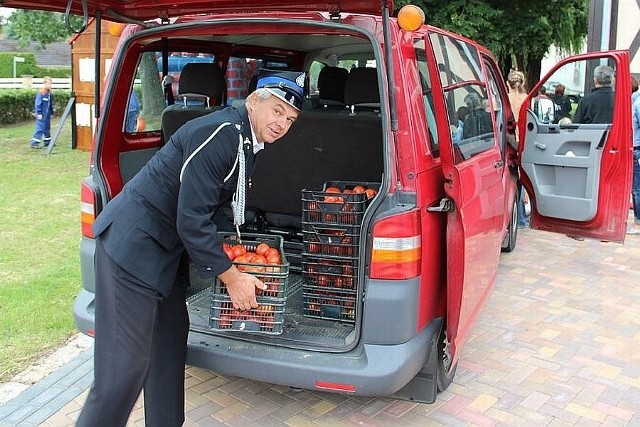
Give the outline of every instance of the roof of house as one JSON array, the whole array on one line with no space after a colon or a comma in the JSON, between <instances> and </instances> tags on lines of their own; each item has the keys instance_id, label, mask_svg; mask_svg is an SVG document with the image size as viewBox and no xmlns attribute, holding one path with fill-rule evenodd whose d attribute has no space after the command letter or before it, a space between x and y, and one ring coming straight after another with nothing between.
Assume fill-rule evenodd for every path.
<instances>
[{"instance_id":1,"label":"roof of house","mask_svg":"<svg viewBox=\"0 0 640 427\"><path fill-rule=\"evenodd\" d=\"M33 52L37 65L43 67L71 67L71 45L65 42L56 42L47 45L45 49L40 49L33 43L28 47L25 48L19 47L17 41L13 40L4 40L0 39L0 52Z\"/></svg>"}]
</instances>

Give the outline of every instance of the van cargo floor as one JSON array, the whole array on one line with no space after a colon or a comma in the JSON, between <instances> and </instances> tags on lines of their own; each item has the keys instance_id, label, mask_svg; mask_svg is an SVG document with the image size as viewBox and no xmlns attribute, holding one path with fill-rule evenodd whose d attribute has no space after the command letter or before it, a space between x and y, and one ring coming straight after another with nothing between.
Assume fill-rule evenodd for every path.
<instances>
[{"instance_id":1,"label":"van cargo floor","mask_svg":"<svg viewBox=\"0 0 640 427\"><path fill-rule=\"evenodd\" d=\"M331 320L312 318L304 316L302 281L292 274L289 279L283 322L282 333L276 335L232 330L228 331L223 331L211 328L211 308L214 295L210 286L187 298L187 306L192 330L200 332L226 336L246 340L264 342L275 345L309 349L321 349L325 351L340 351L352 345L356 337L354 324Z\"/></svg>"}]
</instances>

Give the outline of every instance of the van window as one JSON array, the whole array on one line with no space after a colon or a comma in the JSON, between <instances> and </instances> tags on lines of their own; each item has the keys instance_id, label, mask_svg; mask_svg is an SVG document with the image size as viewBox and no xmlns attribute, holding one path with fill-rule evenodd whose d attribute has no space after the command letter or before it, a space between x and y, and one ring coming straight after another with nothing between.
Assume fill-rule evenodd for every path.
<instances>
[{"instance_id":1,"label":"van window","mask_svg":"<svg viewBox=\"0 0 640 427\"><path fill-rule=\"evenodd\" d=\"M495 143L494 124L491 109L497 107L489 99L490 94L486 82L479 53L473 45L452 37L442 34L432 33L430 38L439 70L439 76L444 92L451 133L451 138L455 152L453 157L457 163L468 159L493 147Z\"/></svg>"},{"instance_id":2,"label":"van window","mask_svg":"<svg viewBox=\"0 0 640 427\"><path fill-rule=\"evenodd\" d=\"M439 146L438 135L433 102L433 96L430 84L430 80L427 63L424 43L424 39L418 39L414 41L414 46L417 64L420 77L423 102L429 135L429 141L431 148L432 155L435 157L439 157Z\"/></svg>"},{"instance_id":3,"label":"van window","mask_svg":"<svg viewBox=\"0 0 640 427\"><path fill-rule=\"evenodd\" d=\"M158 52L145 52L141 56L137 66L135 77L129 96L127 110L124 120L123 127L125 131L130 133L141 132L157 131L161 129L161 124L160 117L165 105L161 77L158 67L157 59L161 53Z\"/></svg>"},{"instance_id":4,"label":"van window","mask_svg":"<svg viewBox=\"0 0 640 427\"><path fill-rule=\"evenodd\" d=\"M485 65L488 75L488 85L490 102L489 105L495 119L495 122L498 133L497 143L501 153L504 154L504 150L506 137L506 122L507 120L504 108L503 97L506 98L506 93L501 91L496 72L487 60L485 61Z\"/></svg>"}]
</instances>

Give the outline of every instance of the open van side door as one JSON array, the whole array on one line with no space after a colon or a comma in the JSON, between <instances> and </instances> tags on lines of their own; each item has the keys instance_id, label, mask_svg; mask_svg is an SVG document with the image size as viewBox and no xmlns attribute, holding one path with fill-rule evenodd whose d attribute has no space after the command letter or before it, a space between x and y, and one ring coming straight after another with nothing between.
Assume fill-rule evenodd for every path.
<instances>
[{"instance_id":1,"label":"open van side door","mask_svg":"<svg viewBox=\"0 0 640 427\"><path fill-rule=\"evenodd\" d=\"M524 123L519 129L520 138L519 149L521 178L532 203L531 228L623 243L626 231L626 221L629 215L632 157L631 101L629 59L626 50L590 53L561 60L533 89L520 111L518 123ZM594 92L594 70L602 65L611 67L615 73L613 81L613 110L610 123L588 123L590 118L575 117L577 107ZM549 108L541 107L539 89L546 84L548 97L553 99L553 86L563 85L565 94L579 100L570 113L571 123L548 114L551 108L558 108L548 102Z\"/></svg>"},{"instance_id":2,"label":"open van side door","mask_svg":"<svg viewBox=\"0 0 640 427\"><path fill-rule=\"evenodd\" d=\"M437 208L428 208L432 214L446 215L446 288L447 296L446 337L445 346L452 370L474 322L485 303L496 277L504 231L508 192L515 190L515 178L505 161L507 147L505 143L506 112L509 108L505 92L495 89L504 83L496 78L494 61L489 52L470 40L429 26L425 39L425 48L437 134L446 197ZM511 184L510 191L506 188L508 180Z\"/></svg>"}]
</instances>

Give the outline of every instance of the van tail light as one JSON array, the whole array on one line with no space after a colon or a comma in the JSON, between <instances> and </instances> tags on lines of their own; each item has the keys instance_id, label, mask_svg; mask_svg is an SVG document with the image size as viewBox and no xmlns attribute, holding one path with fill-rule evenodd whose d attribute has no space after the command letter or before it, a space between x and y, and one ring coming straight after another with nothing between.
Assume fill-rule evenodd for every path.
<instances>
[{"instance_id":1,"label":"van tail light","mask_svg":"<svg viewBox=\"0 0 640 427\"><path fill-rule=\"evenodd\" d=\"M81 186L81 230L84 237L92 238L94 237L92 229L96 214L96 195L92 188L87 182L83 182Z\"/></svg>"},{"instance_id":2,"label":"van tail light","mask_svg":"<svg viewBox=\"0 0 640 427\"><path fill-rule=\"evenodd\" d=\"M421 269L421 233L419 211L418 209L380 220L373 226L373 244L370 277L374 279L385 279L398 280L411 278L420 275Z\"/></svg>"}]
</instances>

